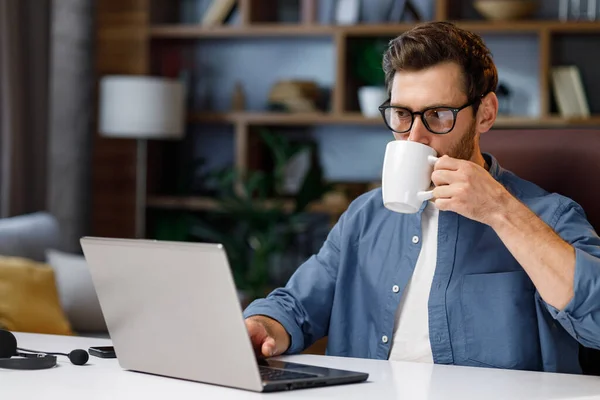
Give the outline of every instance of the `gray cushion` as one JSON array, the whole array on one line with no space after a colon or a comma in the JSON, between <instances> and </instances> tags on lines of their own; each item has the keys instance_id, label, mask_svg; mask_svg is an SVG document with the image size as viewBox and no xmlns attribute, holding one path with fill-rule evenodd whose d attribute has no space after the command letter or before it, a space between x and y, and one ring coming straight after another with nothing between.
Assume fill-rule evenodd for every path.
<instances>
[{"instance_id":1,"label":"gray cushion","mask_svg":"<svg viewBox=\"0 0 600 400\"><path fill-rule=\"evenodd\" d=\"M51 214L44 212L39 212L15 217L0 219L0 255L29 258L41 262L45 262L45 251L49 248L57 248L61 245L60 240L60 230L58 221Z\"/></svg>"},{"instance_id":2,"label":"gray cushion","mask_svg":"<svg viewBox=\"0 0 600 400\"><path fill-rule=\"evenodd\" d=\"M93 283L91 275L84 257L80 255L67 253L50 249L46 251L47 257L47 262L54 269L56 282L59 296L61 304L74 330L78 332L107 332L107 327L101 309Z\"/></svg>"}]
</instances>

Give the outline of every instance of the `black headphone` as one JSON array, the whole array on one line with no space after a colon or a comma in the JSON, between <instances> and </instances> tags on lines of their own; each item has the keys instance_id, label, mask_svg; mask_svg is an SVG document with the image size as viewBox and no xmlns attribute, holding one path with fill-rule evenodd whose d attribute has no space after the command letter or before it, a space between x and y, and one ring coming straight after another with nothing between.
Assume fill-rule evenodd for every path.
<instances>
[{"instance_id":1,"label":"black headphone","mask_svg":"<svg viewBox=\"0 0 600 400\"><path fill-rule=\"evenodd\" d=\"M57 355L66 356L75 365L83 365L87 363L89 356L85 350L79 349L73 350L68 354L55 352L51 353L47 352L40 352L17 347L17 342L16 338L11 332L4 330L0 330L0 368L8 369L29 370L47 369L56 366L57 360ZM11 359L12 356L23 357L19 358Z\"/></svg>"}]
</instances>

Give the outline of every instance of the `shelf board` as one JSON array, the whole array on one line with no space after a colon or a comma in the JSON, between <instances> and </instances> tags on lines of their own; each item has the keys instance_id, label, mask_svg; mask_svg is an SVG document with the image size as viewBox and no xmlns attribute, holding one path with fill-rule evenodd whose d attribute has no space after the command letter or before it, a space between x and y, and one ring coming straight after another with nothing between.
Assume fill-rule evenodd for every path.
<instances>
[{"instance_id":1,"label":"shelf board","mask_svg":"<svg viewBox=\"0 0 600 400\"><path fill-rule=\"evenodd\" d=\"M387 130L381 117L367 118L359 113L330 114L326 113L279 113L239 112L237 113L199 113L190 115L189 122L194 123L227 123L231 124L240 123L251 125L269 126L276 125L303 125L307 126L318 125L362 125L379 126ZM587 119L577 118L565 118L558 116L553 116L541 118L531 117L510 117L498 116L494 128L575 127L600 126L600 116L593 116Z\"/></svg>"},{"instance_id":2,"label":"shelf board","mask_svg":"<svg viewBox=\"0 0 600 400\"><path fill-rule=\"evenodd\" d=\"M385 127L382 117L366 118L361 113L347 113L339 115L320 112L298 113L252 112L235 112L233 113L202 113L190 115L189 122L196 123L245 123L251 125L318 125L341 124L379 125Z\"/></svg>"},{"instance_id":3,"label":"shelf board","mask_svg":"<svg viewBox=\"0 0 600 400\"><path fill-rule=\"evenodd\" d=\"M556 21L546 22L545 28L554 33L600 33L600 22L594 21L572 21L564 22Z\"/></svg>"},{"instance_id":4,"label":"shelf board","mask_svg":"<svg viewBox=\"0 0 600 400\"><path fill-rule=\"evenodd\" d=\"M218 203L214 198L197 196L184 197L180 196L149 196L146 202L149 208L195 211L214 211L218 210ZM327 213L333 215L339 215L345 211L349 204L347 200L332 197L331 199L312 203L308 208L308 212L318 212ZM277 200L273 199L264 201L264 206L268 208L274 207L282 204L285 211L290 212L294 210L294 200L283 199Z\"/></svg>"},{"instance_id":5,"label":"shelf board","mask_svg":"<svg viewBox=\"0 0 600 400\"><path fill-rule=\"evenodd\" d=\"M150 27L150 35L154 38L178 38L182 39L207 38L225 38L229 37L234 38L256 37L307 36L328 36L333 34L334 30L331 26L321 25L314 25L306 26L298 24L258 24L250 26L219 26L207 27L199 25L187 24L174 24L172 25L155 25Z\"/></svg>"},{"instance_id":6,"label":"shelf board","mask_svg":"<svg viewBox=\"0 0 600 400\"><path fill-rule=\"evenodd\" d=\"M416 24L408 23L386 23L384 24L359 24L343 26L333 26L333 30L341 33L347 36L396 36L414 27Z\"/></svg>"},{"instance_id":7,"label":"shelf board","mask_svg":"<svg viewBox=\"0 0 600 400\"><path fill-rule=\"evenodd\" d=\"M147 207L153 208L170 209L181 209L193 211L217 210L217 204L214 199L207 197L190 197L168 196L149 196L146 201Z\"/></svg>"},{"instance_id":8,"label":"shelf board","mask_svg":"<svg viewBox=\"0 0 600 400\"><path fill-rule=\"evenodd\" d=\"M207 38L228 38L263 37L332 36L338 33L349 36L395 36L415 26L414 23L337 25L321 25L283 24L274 23L270 24L257 24L246 26L242 25L205 27L200 25L186 24L177 24L155 25L150 27L150 36L154 38L178 38L182 39ZM465 29L483 34L488 33L506 34L537 33L545 30L555 33L600 33L600 22L592 21L574 21L562 22L554 20L512 21L459 21L452 21Z\"/></svg>"},{"instance_id":9,"label":"shelf board","mask_svg":"<svg viewBox=\"0 0 600 400\"><path fill-rule=\"evenodd\" d=\"M596 32L600 33L600 23L593 21L586 21L576 22L574 21L562 22L554 20L533 20L531 21L455 21L458 26L468 30L480 33L515 33L515 34L528 32L533 33L544 31L557 32L571 32L575 33L582 32Z\"/></svg>"},{"instance_id":10,"label":"shelf board","mask_svg":"<svg viewBox=\"0 0 600 400\"><path fill-rule=\"evenodd\" d=\"M527 21L459 21L453 21L458 26L464 29L482 34L490 33L503 34L538 33L545 30L557 33L600 33L600 22L590 21L583 21L579 22L571 21L566 22L541 20ZM398 35L414 26L415 25L403 23L401 24L360 24L343 27L335 27L334 30L339 30L350 36L393 36Z\"/></svg>"},{"instance_id":11,"label":"shelf board","mask_svg":"<svg viewBox=\"0 0 600 400\"><path fill-rule=\"evenodd\" d=\"M499 116L496 121L493 128L538 128L567 127L571 128L582 127L600 127L600 116L592 116L589 118L566 118L558 116L551 116L542 118L522 117L505 117Z\"/></svg>"},{"instance_id":12,"label":"shelf board","mask_svg":"<svg viewBox=\"0 0 600 400\"><path fill-rule=\"evenodd\" d=\"M528 32L535 33L542 29L545 24L538 21L524 22L509 22L465 21L453 21L460 27L472 31L482 33L519 33ZM396 36L409 29L415 26L413 24L402 23L400 24L360 24L335 28L350 36Z\"/></svg>"}]
</instances>

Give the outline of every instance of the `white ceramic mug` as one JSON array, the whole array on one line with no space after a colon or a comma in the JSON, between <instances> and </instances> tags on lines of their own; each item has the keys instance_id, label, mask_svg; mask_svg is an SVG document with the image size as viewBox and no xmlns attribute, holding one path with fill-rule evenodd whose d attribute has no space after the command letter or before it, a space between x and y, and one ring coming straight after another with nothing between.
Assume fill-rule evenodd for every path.
<instances>
[{"instance_id":1,"label":"white ceramic mug","mask_svg":"<svg viewBox=\"0 0 600 400\"><path fill-rule=\"evenodd\" d=\"M422 202L433 198L432 191L428 190L431 186L431 176L434 164L438 160L436 150L421 143L403 140L395 140L387 143L384 160L382 175L382 190L384 206L393 211L403 213L415 213L420 209Z\"/></svg>"}]
</instances>

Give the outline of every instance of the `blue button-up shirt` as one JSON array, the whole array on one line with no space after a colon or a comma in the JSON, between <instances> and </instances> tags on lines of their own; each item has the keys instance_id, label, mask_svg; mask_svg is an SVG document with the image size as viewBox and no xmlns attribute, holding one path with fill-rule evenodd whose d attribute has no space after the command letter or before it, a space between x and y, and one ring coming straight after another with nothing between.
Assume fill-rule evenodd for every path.
<instances>
[{"instance_id":1,"label":"blue button-up shirt","mask_svg":"<svg viewBox=\"0 0 600 400\"><path fill-rule=\"evenodd\" d=\"M575 373L581 373L578 357L578 343L600 349L600 239L587 220L581 207L572 200L557 194L551 194L501 168L492 156L484 154L490 166L490 174L575 248L576 254L574 297L563 310L557 310L542 299L525 271L490 227L452 212L441 211L439 215L437 261L428 304L430 344L435 363ZM416 214L402 214L389 211L383 206L381 190L377 189L362 195L352 203L331 231L321 249L299 267L284 287L276 289L264 299L255 300L244 312L245 317L262 314L278 320L290 334L291 344L287 353L299 353L321 337L328 336L327 355L387 359L392 342L396 310L403 292L413 273L421 248L421 228L421 217L424 206Z\"/></svg>"}]
</instances>

